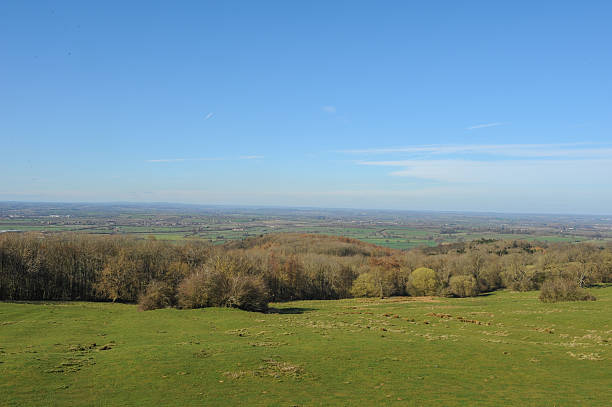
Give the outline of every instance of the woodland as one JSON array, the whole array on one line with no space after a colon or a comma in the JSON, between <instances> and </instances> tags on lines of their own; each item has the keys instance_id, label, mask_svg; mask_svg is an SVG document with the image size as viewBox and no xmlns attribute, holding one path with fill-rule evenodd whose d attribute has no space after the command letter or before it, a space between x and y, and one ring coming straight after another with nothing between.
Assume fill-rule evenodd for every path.
<instances>
[{"instance_id":1,"label":"woodland","mask_svg":"<svg viewBox=\"0 0 612 407\"><path fill-rule=\"evenodd\" d=\"M36 233L5 233L0 235L0 300L27 301L34 300L138 302L143 310L169 307L198 308L214 306L238 308L251 311L267 311L269 302L335 299L358 297L423 296L471 297L502 289L521 291L541 290L540 299L546 301L595 299L582 288L612 282L612 248L610 244L533 242L518 240L480 240L417 248L406 251L391 249L349 238L314 234L270 234L217 245L196 241L172 242L121 236L99 236L71 233L47 235Z\"/></svg>"}]
</instances>

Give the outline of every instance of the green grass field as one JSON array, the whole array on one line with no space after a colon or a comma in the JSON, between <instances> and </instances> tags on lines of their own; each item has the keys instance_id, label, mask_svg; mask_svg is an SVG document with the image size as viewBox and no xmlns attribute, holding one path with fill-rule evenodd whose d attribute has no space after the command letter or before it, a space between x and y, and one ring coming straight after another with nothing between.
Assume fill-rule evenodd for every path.
<instances>
[{"instance_id":1,"label":"green grass field","mask_svg":"<svg viewBox=\"0 0 612 407\"><path fill-rule=\"evenodd\" d=\"M612 287L590 289L599 300L592 302L545 304L538 302L536 293L499 292L475 298L456 299L436 298L426 299L406 298L309 301L275 304L270 314L251 313L232 309L166 310L139 312L134 305L103 303L0 303L0 406L133 406L270 405L275 406L348 405L612 406L612 364L609 357L612 340Z\"/></svg>"},{"instance_id":2,"label":"green grass field","mask_svg":"<svg viewBox=\"0 0 612 407\"><path fill-rule=\"evenodd\" d=\"M204 228L201 223L172 226L138 226L119 224L125 219L130 220L131 216L122 216L117 223L110 225L83 224L71 225L62 225L46 224L50 220L43 218L35 218L26 220L0 219L0 230L37 231L52 233L76 231L81 233L98 234L122 234L147 238L153 235L156 239L178 241L201 239L216 244L221 244L251 236L273 233L315 233L350 237L389 248L404 250L424 246L434 246L442 242L447 243L482 239L539 241L548 242L566 242L587 241L587 237L576 235L557 235L540 232L533 234L506 234L491 232L481 232L463 231L451 234L442 234L439 226L425 226L421 227L401 226L362 225L353 227L328 225L323 222L306 220L302 222L294 221L290 223L274 222L264 226L245 218L239 218L228 221L213 222L214 219L192 218L192 222L207 222ZM132 220L147 218L155 218L155 216L142 214ZM610 240L610 236L600 240L593 240L597 243Z\"/></svg>"}]
</instances>

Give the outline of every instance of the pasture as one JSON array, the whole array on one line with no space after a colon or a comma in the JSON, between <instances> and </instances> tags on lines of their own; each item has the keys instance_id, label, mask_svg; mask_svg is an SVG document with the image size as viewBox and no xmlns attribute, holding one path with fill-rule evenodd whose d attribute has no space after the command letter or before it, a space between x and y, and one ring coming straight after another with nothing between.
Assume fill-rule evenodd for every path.
<instances>
[{"instance_id":1,"label":"pasture","mask_svg":"<svg viewBox=\"0 0 612 407\"><path fill-rule=\"evenodd\" d=\"M612 404L612 364L609 357L612 340L612 287L589 289L599 300L591 302L544 304L537 301L537 292L522 293L503 291L472 298L403 297L292 302L272 304L271 312L266 314L215 308L192 310L168 309L140 312L135 305L106 303L60 302L34 303L0 302L0 406L136 406L267 405L276 406L351 405L608 406Z\"/></svg>"},{"instance_id":2,"label":"pasture","mask_svg":"<svg viewBox=\"0 0 612 407\"><path fill-rule=\"evenodd\" d=\"M409 226L395 226L391 227L370 225L348 226L332 226L311 220L284 222L271 221L265 224L240 219L233 222L214 224L207 218L190 219L195 225L159 226L134 226L118 222L102 226L88 219L76 225L50 224L42 218L18 221L0 219L0 230L15 230L25 232L38 231L48 233L75 232L99 235L118 234L144 238L154 237L159 240L179 241L196 240L204 240L216 245L251 237L273 233L305 233L344 236L386 247L403 250L411 249L416 247L435 246L439 244L482 239L507 240L520 240L550 242L569 242L590 241L587 237L575 235L556 235L543 232L505 234L492 231L484 232L463 231L450 234L441 233L440 227L436 226L419 227ZM126 218L133 222L143 219ZM603 240L593 240L593 242L599 243Z\"/></svg>"}]
</instances>

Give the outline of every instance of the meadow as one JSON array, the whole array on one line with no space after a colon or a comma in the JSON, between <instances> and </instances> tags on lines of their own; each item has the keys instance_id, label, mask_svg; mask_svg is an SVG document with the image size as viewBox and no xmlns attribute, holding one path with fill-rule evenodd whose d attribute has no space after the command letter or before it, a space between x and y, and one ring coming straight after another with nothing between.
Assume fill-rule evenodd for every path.
<instances>
[{"instance_id":1,"label":"meadow","mask_svg":"<svg viewBox=\"0 0 612 407\"><path fill-rule=\"evenodd\" d=\"M412 297L368 298L272 303L267 314L224 308L210 308L190 310L164 309L140 312L134 304L84 302L0 302L0 406L141 406L259 405L274 406L351 405L608 406L612 404L610 345L612 341L612 287L589 288L598 301L541 304L537 292L498 291L470 298Z\"/></svg>"},{"instance_id":2,"label":"meadow","mask_svg":"<svg viewBox=\"0 0 612 407\"><path fill-rule=\"evenodd\" d=\"M217 245L258 235L274 233L305 233L344 236L385 247L403 250L419 247L434 246L444 242L448 243L484 239L504 240L517 239L531 241L554 242L566 242L595 241L582 236L520 233L500 233L492 231L466 231L450 234L440 233L440 227L385 227L369 225L350 226L304 225L251 225L249 220L242 224L207 225L206 228L200 229L187 226L168 226L164 227L146 226L129 226L123 225L101 226L93 224L81 225L53 225L37 219L28 223L0 220L0 229L27 232L37 231L46 233L77 232L98 235L124 235L143 238L155 238L161 240L175 241L198 240L206 241Z\"/></svg>"}]
</instances>

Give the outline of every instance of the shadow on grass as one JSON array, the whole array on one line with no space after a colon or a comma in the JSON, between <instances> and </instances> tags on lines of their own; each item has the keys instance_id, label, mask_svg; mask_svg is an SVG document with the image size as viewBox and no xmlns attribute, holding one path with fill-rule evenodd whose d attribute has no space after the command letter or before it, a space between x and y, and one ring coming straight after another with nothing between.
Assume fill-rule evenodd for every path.
<instances>
[{"instance_id":1,"label":"shadow on grass","mask_svg":"<svg viewBox=\"0 0 612 407\"><path fill-rule=\"evenodd\" d=\"M303 313L312 311L316 311L318 309L312 308L288 307L289 308L274 308L272 307L268 309L267 313L272 314L303 314Z\"/></svg>"},{"instance_id":2,"label":"shadow on grass","mask_svg":"<svg viewBox=\"0 0 612 407\"><path fill-rule=\"evenodd\" d=\"M597 283L597 284L585 287L585 288L594 289L599 289L612 287L612 283Z\"/></svg>"}]
</instances>

